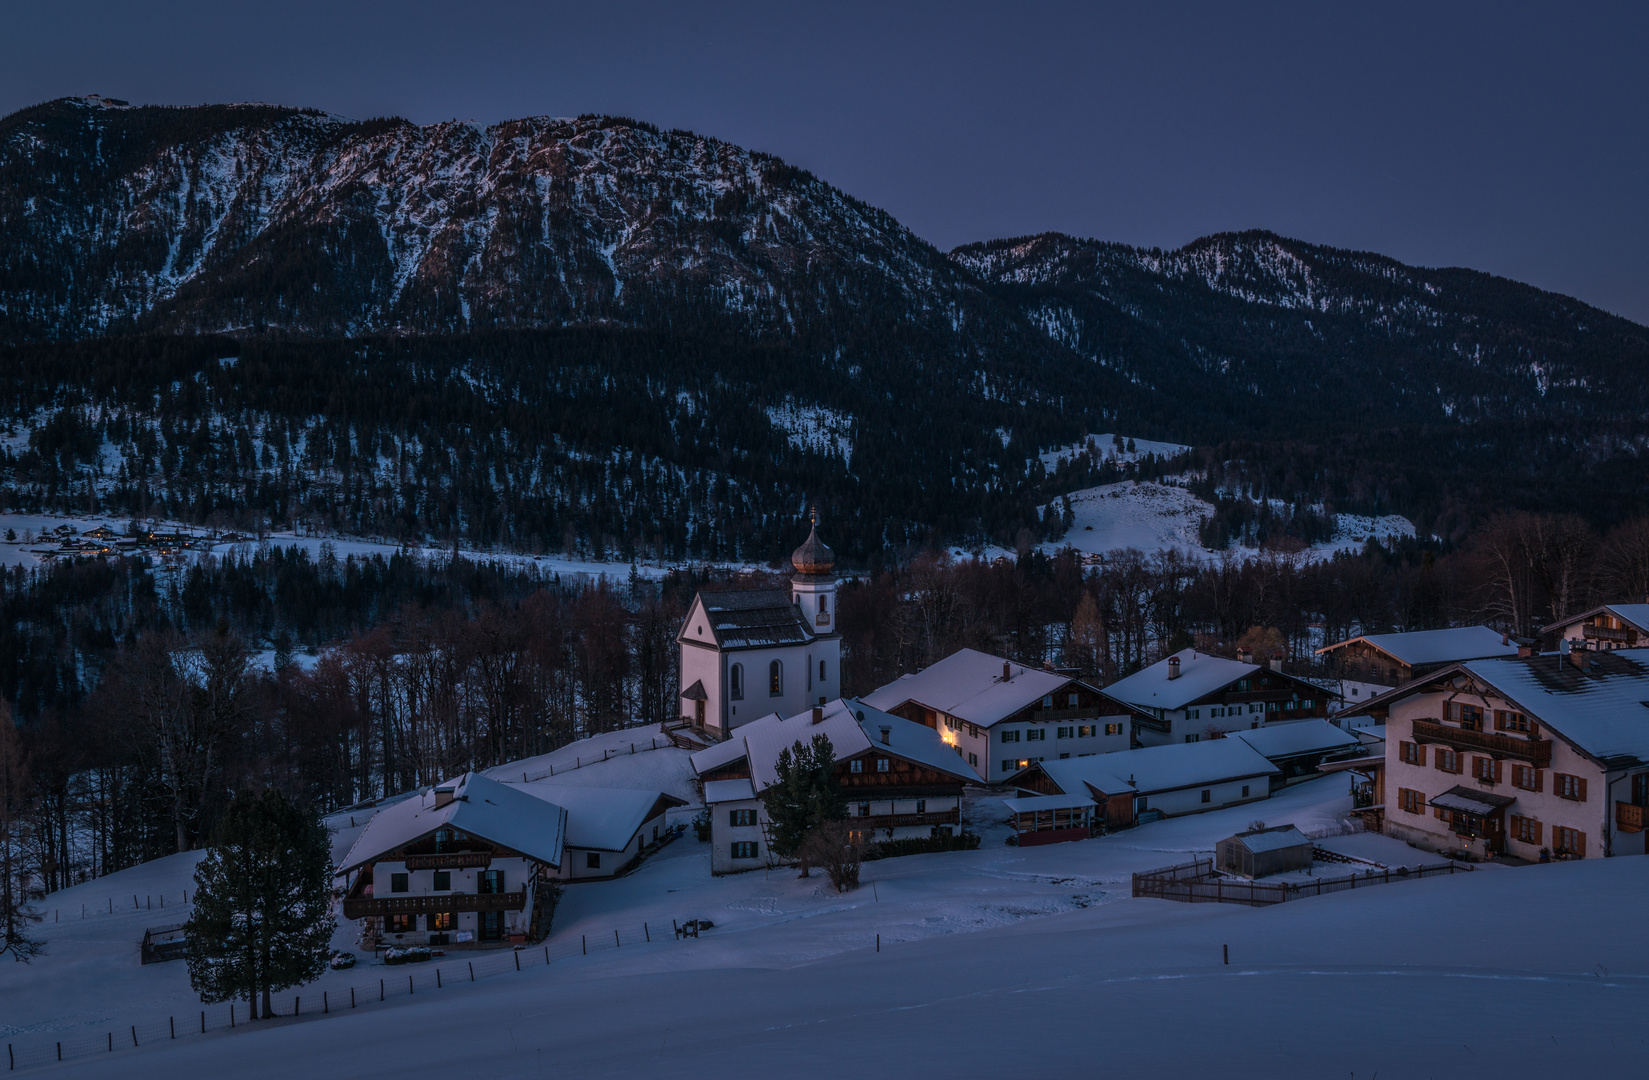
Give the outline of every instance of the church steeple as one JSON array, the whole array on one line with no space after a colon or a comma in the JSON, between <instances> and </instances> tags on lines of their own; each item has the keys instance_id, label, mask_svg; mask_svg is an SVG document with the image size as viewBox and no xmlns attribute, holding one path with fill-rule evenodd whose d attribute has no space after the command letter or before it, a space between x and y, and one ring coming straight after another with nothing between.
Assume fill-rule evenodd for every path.
<instances>
[{"instance_id":1,"label":"church steeple","mask_svg":"<svg viewBox=\"0 0 1649 1080\"><path fill-rule=\"evenodd\" d=\"M800 580L802 576L834 576L833 571L835 559L833 551L819 539L817 527L818 521L818 512L816 507L810 511L812 526L809 535L802 545L792 553L791 562L796 574L792 580Z\"/></svg>"},{"instance_id":2,"label":"church steeple","mask_svg":"<svg viewBox=\"0 0 1649 1080\"><path fill-rule=\"evenodd\" d=\"M835 558L833 551L818 537L818 514L816 508L811 513L812 526L806 541L792 553L792 596L815 634L819 636L833 635L836 579L834 572Z\"/></svg>"}]
</instances>

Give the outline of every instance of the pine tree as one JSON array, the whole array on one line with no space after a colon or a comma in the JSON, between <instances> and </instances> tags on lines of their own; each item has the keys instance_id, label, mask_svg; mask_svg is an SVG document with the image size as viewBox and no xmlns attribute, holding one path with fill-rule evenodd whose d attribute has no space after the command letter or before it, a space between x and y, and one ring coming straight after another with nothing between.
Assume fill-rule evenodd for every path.
<instances>
[{"instance_id":1,"label":"pine tree","mask_svg":"<svg viewBox=\"0 0 1649 1080\"><path fill-rule=\"evenodd\" d=\"M29 908L28 881L23 859L29 841L25 834L30 790L27 764L23 740L4 701L0 701L0 955L11 954L15 960L25 962L42 950L43 942L28 933L29 924L40 920L41 916Z\"/></svg>"},{"instance_id":2,"label":"pine tree","mask_svg":"<svg viewBox=\"0 0 1649 1080\"><path fill-rule=\"evenodd\" d=\"M775 765L777 781L763 793L763 798L771 826L769 845L774 853L784 858L799 857L802 878L810 875L805 844L810 833L819 826L845 817L845 805L834 775L834 750L826 734L817 733L808 745L799 740L780 753Z\"/></svg>"},{"instance_id":3,"label":"pine tree","mask_svg":"<svg viewBox=\"0 0 1649 1080\"><path fill-rule=\"evenodd\" d=\"M239 792L232 798L215 832L212 844L196 871L195 911L186 925L191 986L209 1003L245 997L256 1020L260 994L264 1017L271 1015L270 994L311 981L325 971L328 945L335 925L330 892L333 869L328 832L316 817L291 803L275 790L257 794Z\"/></svg>"}]
</instances>

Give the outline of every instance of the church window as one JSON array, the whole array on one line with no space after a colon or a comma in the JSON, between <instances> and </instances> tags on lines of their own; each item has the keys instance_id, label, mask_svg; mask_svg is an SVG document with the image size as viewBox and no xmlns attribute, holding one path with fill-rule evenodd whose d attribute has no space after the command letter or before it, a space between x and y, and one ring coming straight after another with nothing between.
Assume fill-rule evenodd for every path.
<instances>
[{"instance_id":1,"label":"church window","mask_svg":"<svg viewBox=\"0 0 1649 1080\"><path fill-rule=\"evenodd\" d=\"M826 679L826 662L822 659L819 663L819 679L822 684Z\"/></svg>"},{"instance_id":2,"label":"church window","mask_svg":"<svg viewBox=\"0 0 1649 1080\"><path fill-rule=\"evenodd\" d=\"M770 696L783 696L783 671L781 661L775 660L770 663L769 670L769 688Z\"/></svg>"},{"instance_id":3,"label":"church window","mask_svg":"<svg viewBox=\"0 0 1649 1080\"><path fill-rule=\"evenodd\" d=\"M821 615L829 613L829 598L827 594L821 594L818 599L818 610Z\"/></svg>"},{"instance_id":4,"label":"church window","mask_svg":"<svg viewBox=\"0 0 1649 1080\"><path fill-rule=\"evenodd\" d=\"M733 664L729 672L730 696L732 700L742 700L744 696L744 676L742 664Z\"/></svg>"}]
</instances>

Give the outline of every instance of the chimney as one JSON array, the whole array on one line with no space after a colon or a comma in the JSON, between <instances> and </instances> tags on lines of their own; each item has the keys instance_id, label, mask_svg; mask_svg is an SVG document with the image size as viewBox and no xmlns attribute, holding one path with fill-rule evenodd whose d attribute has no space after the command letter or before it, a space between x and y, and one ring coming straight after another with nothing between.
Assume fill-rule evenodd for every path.
<instances>
[{"instance_id":1,"label":"chimney","mask_svg":"<svg viewBox=\"0 0 1649 1080\"><path fill-rule=\"evenodd\" d=\"M880 726L881 740L883 744L891 744L890 736L891 734L891 726Z\"/></svg>"},{"instance_id":2,"label":"chimney","mask_svg":"<svg viewBox=\"0 0 1649 1080\"><path fill-rule=\"evenodd\" d=\"M1284 655L1280 652L1274 652L1270 659L1269 666L1272 671L1280 673L1283 671Z\"/></svg>"},{"instance_id":3,"label":"chimney","mask_svg":"<svg viewBox=\"0 0 1649 1080\"><path fill-rule=\"evenodd\" d=\"M454 790L450 787L438 787L434 789L434 806L438 809L446 806L454 801Z\"/></svg>"},{"instance_id":4,"label":"chimney","mask_svg":"<svg viewBox=\"0 0 1649 1080\"><path fill-rule=\"evenodd\" d=\"M1585 649L1583 643L1577 642L1572 644L1568 654L1571 665L1578 670L1584 670L1586 666L1586 662Z\"/></svg>"},{"instance_id":5,"label":"chimney","mask_svg":"<svg viewBox=\"0 0 1649 1080\"><path fill-rule=\"evenodd\" d=\"M1180 659L1177 655L1169 658L1168 679L1173 680L1180 677Z\"/></svg>"},{"instance_id":6,"label":"chimney","mask_svg":"<svg viewBox=\"0 0 1649 1080\"><path fill-rule=\"evenodd\" d=\"M1538 653L1535 642L1531 639L1518 639L1517 657L1520 659L1527 659L1535 657Z\"/></svg>"},{"instance_id":7,"label":"chimney","mask_svg":"<svg viewBox=\"0 0 1649 1080\"><path fill-rule=\"evenodd\" d=\"M1240 662L1245 664L1249 664L1253 663L1253 652L1251 648L1243 647L1239 646L1237 650L1237 657Z\"/></svg>"},{"instance_id":8,"label":"chimney","mask_svg":"<svg viewBox=\"0 0 1649 1080\"><path fill-rule=\"evenodd\" d=\"M815 725L822 723L824 716L824 711L822 706L814 706L812 709L811 723Z\"/></svg>"},{"instance_id":9,"label":"chimney","mask_svg":"<svg viewBox=\"0 0 1649 1080\"><path fill-rule=\"evenodd\" d=\"M1502 646L1506 646L1510 644L1510 639L1509 634L1503 632L1502 637Z\"/></svg>"},{"instance_id":10,"label":"chimney","mask_svg":"<svg viewBox=\"0 0 1649 1080\"><path fill-rule=\"evenodd\" d=\"M1008 681L1011 679L1011 666L1009 661L1004 661L1003 666L1002 681Z\"/></svg>"}]
</instances>

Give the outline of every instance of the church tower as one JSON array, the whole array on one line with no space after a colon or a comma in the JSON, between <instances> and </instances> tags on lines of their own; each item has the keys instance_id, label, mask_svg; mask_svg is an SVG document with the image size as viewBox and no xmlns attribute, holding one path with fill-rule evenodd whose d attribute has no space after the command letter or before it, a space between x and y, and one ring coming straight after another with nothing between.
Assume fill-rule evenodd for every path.
<instances>
[{"instance_id":1,"label":"church tower","mask_svg":"<svg viewBox=\"0 0 1649 1080\"><path fill-rule=\"evenodd\" d=\"M817 529L818 514L814 510L809 537L792 554L792 599L814 637L808 659L809 702L820 704L840 696L840 638L837 628L836 589L837 579L834 573L834 552L819 539Z\"/></svg>"}]
</instances>

